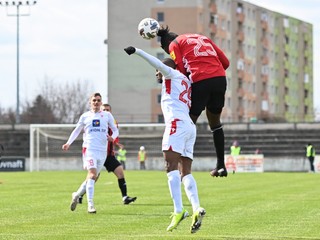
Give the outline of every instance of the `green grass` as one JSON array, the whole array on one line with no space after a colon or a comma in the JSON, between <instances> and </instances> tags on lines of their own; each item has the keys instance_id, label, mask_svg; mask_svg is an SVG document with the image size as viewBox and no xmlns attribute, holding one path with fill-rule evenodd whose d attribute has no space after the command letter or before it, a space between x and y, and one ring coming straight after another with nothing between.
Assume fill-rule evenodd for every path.
<instances>
[{"instance_id":1,"label":"green grass","mask_svg":"<svg viewBox=\"0 0 320 240\"><path fill-rule=\"evenodd\" d=\"M76 190L85 177L86 172L69 171L71 172L26 172L0 173L0 239L119 239L226 239L273 239L277 240L300 239L320 239L320 175L303 173L238 173L225 178L211 178L207 172L193 172L197 182L201 204L207 211L201 230L194 234L189 233L191 218L184 220L177 229L170 233L165 231L170 222L169 216L173 209L172 203L167 185L167 178L165 172L153 171L127 171L126 176L129 196L138 196L137 201L130 205L123 205L115 176L104 172L96 185L95 196L96 215L87 214L86 203L78 206L75 212L70 212L69 207L72 192ZM188 211L193 211L183 191L183 202Z\"/></svg>"}]
</instances>

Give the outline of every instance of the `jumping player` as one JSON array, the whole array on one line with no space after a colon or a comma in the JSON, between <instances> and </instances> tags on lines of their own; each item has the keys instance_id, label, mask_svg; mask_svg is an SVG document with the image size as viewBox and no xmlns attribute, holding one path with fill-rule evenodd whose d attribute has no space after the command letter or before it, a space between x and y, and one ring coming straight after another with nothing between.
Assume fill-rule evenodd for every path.
<instances>
[{"instance_id":1,"label":"jumping player","mask_svg":"<svg viewBox=\"0 0 320 240\"><path fill-rule=\"evenodd\" d=\"M165 52L169 54L174 61L179 71L189 77L192 82L192 86L190 116L195 124L198 118L205 108L207 117L213 137L217 158L217 166L209 173L214 177L227 177L227 172L224 161L224 134L220 118L224 104L225 98L224 99L227 84L225 71L229 65L229 61L221 49L219 49L212 40L205 36L197 34L185 34L179 35L170 31L168 27L163 27L157 32L161 39L161 46Z\"/></svg>"},{"instance_id":2,"label":"jumping player","mask_svg":"<svg viewBox=\"0 0 320 240\"><path fill-rule=\"evenodd\" d=\"M191 169L193 156L193 152L196 136L196 128L189 115L191 87L190 86L190 80L184 75L175 69L175 64L173 60L168 58L163 60L163 62L139 49L132 47L128 47L124 49L128 55L135 54L141 57L156 69L157 82L162 83L161 102L161 107L164 117L166 127L163 136L162 145L162 149L165 160L168 179L169 190L174 204L174 211L170 225L167 227L167 231L171 231L176 228L181 221L188 216L187 210L183 207L181 191L181 178L185 189L186 194L193 208L192 222L190 230L192 234L199 230L206 211L200 206L196 181L191 173ZM180 172L178 168L180 162Z\"/></svg>"}]
</instances>

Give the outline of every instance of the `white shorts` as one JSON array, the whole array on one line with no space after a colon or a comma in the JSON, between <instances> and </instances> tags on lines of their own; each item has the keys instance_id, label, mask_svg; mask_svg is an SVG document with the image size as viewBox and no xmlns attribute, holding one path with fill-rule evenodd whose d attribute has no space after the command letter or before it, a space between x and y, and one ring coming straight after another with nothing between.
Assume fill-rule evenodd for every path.
<instances>
[{"instance_id":1,"label":"white shorts","mask_svg":"<svg viewBox=\"0 0 320 240\"><path fill-rule=\"evenodd\" d=\"M97 174L100 173L106 159L107 153L106 151L90 150L86 149L88 148L83 148L82 152L83 158L83 168L87 170L93 168L97 169Z\"/></svg>"},{"instance_id":2,"label":"white shorts","mask_svg":"<svg viewBox=\"0 0 320 240\"><path fill-rule=\"evenodd\" d=\"M193 151L196 138L196 127L192 121L186 120L175 120L169 123L166 123L165 131L163 135L162 146L162 151L169 150L169 149L173 151L181 154L181 156L186 157L193 159Z\"/></svg>"}]
</instances>

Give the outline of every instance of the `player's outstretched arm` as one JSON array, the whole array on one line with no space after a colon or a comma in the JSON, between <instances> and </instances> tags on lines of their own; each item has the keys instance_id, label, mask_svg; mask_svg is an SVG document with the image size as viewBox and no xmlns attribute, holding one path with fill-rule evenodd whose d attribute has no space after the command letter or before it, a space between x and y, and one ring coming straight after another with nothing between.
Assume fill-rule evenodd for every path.
<instances>
[{"instance_id":1,"label":"player's outstretched arm","mask_svg":"<svg viewBox=\"0 0 320 240\"><path fill-rule=\"evenodd\" d=\"M169 67L163 63L157 58L147 53L140 49L130 46L124 49L124 51L129 55L133 54L134 53L138 55L144 59L151 65L156 69L157 69L165 76L169 75L171 71L172 68Z\"/></svg>"}]
</instances>

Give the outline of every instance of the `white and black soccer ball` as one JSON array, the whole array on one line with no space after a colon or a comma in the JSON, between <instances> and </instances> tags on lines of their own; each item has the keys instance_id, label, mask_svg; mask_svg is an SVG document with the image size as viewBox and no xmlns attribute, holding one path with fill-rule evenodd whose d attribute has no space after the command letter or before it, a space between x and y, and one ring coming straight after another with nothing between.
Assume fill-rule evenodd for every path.
<instances>
[{"instance_id":1,"label":"white and black soccer ball","mask_svg":"<svg viewBox=\"0 0 320 240\"><path fill-rule=\"evenodd\" d=\"M158 30L160 29L160 25L157 20L156 20L152 18L145 18L141 20L138 26L138 32L142 37L143 38L149 40L155 38L157 35Z\"/></svg>"}]
</instances>

